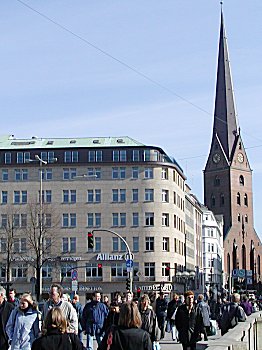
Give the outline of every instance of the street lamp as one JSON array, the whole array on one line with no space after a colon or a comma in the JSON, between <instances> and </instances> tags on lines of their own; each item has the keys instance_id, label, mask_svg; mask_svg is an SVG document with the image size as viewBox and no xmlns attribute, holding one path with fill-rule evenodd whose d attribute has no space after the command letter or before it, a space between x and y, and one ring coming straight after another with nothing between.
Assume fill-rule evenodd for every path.
<instances>
[{"instance_id":1,"label":"street lamp","mask_svg":"<svg viewBox=\"0 0 262 350\"><path fill-rule=\"evenodd\" d=\"M185 293L187 289L190 282L191 281L195 279L195 275L196 275L194 271L187 272L186 270L182 272L178 271L177 271L175 276L177 281L181 283L183 283L184 287L184 291Z\"/></svg>"}]
</instances>

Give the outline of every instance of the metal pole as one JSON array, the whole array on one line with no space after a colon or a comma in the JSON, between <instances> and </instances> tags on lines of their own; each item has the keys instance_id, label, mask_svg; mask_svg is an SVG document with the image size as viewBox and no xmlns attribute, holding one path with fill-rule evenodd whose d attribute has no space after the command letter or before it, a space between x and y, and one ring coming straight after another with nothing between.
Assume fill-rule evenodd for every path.
<instances>
[{"instance_id":1,"label":"metal pole","mask_svg":"<svg viewBox=\"0 0 262 350\"><path fill-rule=\"evenodd\" d=\"M96 229L92 230L92 233L97 232L107 232L111 233L115 235L123 241L128 251L128 259L131 260L132 260L132 254L129 246L127 242L121 235L114 231L106 229ZM133 290L133 268L130 269L132 270L128 272L128 277L130 280L130 285L131 293Z\"/></svg>"}]
</instances>

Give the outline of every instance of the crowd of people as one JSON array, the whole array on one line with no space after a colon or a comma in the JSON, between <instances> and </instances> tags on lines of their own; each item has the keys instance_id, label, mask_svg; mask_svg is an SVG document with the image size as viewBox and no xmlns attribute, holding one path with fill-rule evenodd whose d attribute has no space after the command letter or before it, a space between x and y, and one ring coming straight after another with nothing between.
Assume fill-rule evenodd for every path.
<instances>
[{"instance_id":1,"label":"crowd of people","mask_svg":"<svg viewBox=\"0 0 262 350\"><path fill-rule=\"evenodd\" d=\"M41 313L29 293L24 293L19 300L15 297L15 292L12 288L7 296L4 288L0 286L0 350L84 350L83 335L86 335L86 350L93 350L95 338L98 345L98 350L161 350L159 341L165 337L165 332L171 332L173 340L181 343L184 350L195 350L197 341L202 339L207 340L212 331L212 317L217 323L222 335L239 322L244 321L252 312L256 311L254 304L249 301L247 296L241 296L237 293L232 294L230 302L219 298L216 303L215 312L212 316L209 303L204 300L204 295L199 294L196 300L193 291L187 291L182 295L174 294L172 299L168 302L163 292L148 294L144 294L139 298L133 298L132 292L127 292L124 296L117 292L110 304L108 296L104 296L102 302L100 292L96 291L83 307L76 293L70 301L70 296L63 294L62 287L58 284L53 284L50 289L49 299L44 303Z\"/></svg>"}]
</instances>

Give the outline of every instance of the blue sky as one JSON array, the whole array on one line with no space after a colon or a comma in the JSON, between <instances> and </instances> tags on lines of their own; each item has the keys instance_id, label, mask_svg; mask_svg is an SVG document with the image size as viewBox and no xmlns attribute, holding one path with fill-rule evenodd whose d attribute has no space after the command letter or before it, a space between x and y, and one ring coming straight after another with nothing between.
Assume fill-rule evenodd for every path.
<instances>
[{"instance_id":1,"label":"blue sky","mask_svg":"<svg viewBox=\"0 0 262 350\"><path fill-rule=\"evenodd\" d=\"M167 153L175 157L184 169L190 186L201 202L203 198L203 171L210 146L212 130L220 13L219 0L167 0L163 1L149 0L96 0L1 0L0 5L0 77L0 112L2 123L1 134L13 134L18 138L36 136L40 137L129 136L143 143L162 147ZM260 69L262 52L262 1L224 0L224 13L238 115L242 136L253 172L255 227L258 233L262 233L261 201L262 193L262 167L261 152L262 148L261 123L262 70ZM50 19L44 18L37 11Z\"/></svg>"}]
</instances>

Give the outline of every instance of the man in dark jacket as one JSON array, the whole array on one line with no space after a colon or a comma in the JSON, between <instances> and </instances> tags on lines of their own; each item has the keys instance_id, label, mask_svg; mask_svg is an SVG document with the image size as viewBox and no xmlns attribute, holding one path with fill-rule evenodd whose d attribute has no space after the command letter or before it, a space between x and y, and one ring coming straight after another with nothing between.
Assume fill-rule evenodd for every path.
<instances>
[{"instance_id":1,"label":"man in dark jacket","mask_svg":"<svg viewBox=\"0 0 262 350\"><path fill-rule=\"evenodd\" d=\"M81 342L82 340L83 342L83 332L81 323L83 310L83 306L82 305L79 301L79 295L75 294L72 300L72 304L76 311L78 320L78 336Z\"/></svg>"},{"instance_id":2,"label":"man in dark jacket","mask_svg":"<svg viewBox=\"0 0 262 350\"><path fill-rule=\"evenodd\" d=\"M199 311L196 307L194 301L194 294L191 290L184 293L185 297L185 304L179 306L176 313L175 320L175 324L177 328L179 335L179 340L182 344L184 350L196 350L196 343L199 337L200 331L203 327L203 322L202 317Z\"/></svg>"},{"instance_id":3,"label":"man in dark jacket","mask_svg":"<svg viewBox=\"0 0 262 350\"><path fill-rule=\"evenodd\" d=\"M210 329L210 308L208 304L204 301L204 297L203 294L199 294L198 297L198 302L197 307L199 310L202 316L203 322L203 328L200 332L204 334L204 340L206 341L208 340L207 335Z\"/></svg>"},{"instance_id":4,"label":"man in dark jacket","mask_svg":"<svg viewBox=\"0 0 262 350\"><path fill-rule=\"evenodd\" d=\"M237 293L233 293L231 299L232 297L232 302L231 302L227 304L223 307L221 319L220 321L221 335L223 335L228 332L228 330L233 328L239 323L237 322L242 322L246 320L246 315L242 307L239 305L240 301L240 295Z\"/></svg>"},{"instance_id":5,"label":"man in dark jacket","mask_svg":"<svg viewBox=\"0 0 262 350\"><path fill-rule=\"evenodd\" d=\"M172 338L175 342L176 341L178 337L177 332L177 330L175 326L175 314L178 306L181 304L179 300L179 296L175 293L173 296L173 299L168 303L167 314L167 322L169 322L172 334Z\"/></svg>"},{"instance_id":6,"label":"man in dark jacket","mask_svg":"<svg viewBox=\"0 0 262 350\"><path fill-rule=\"evenodd\" d=\"M7 350L8 348L8 338L5 330L7 322L11 313L15 306L11 304L6 301L6 291L4 288L0 286L0 349L3 350Z\"/></svg>"},{"instance_id":7,"label":"man in dark jacket","mask_svg":"<svg viewBox=\"0 0 262 350\"><path fill-rule=\"evenodd\" d=\"M140 299L139 310L141 316L142 324L141 328L147 331L150 335L151 341L157 343L159 342L160 338L160 329L159 329L156 315L153 309L150 305L150 300L148 294L143 294Z\"/></svg>"},{"instance_id":8,"label":"man in dark jacket","mask_svg":"<svg viewBox=\"0 0 262 350\"><path fill-rule=\"evenodd\" d=\"M93 350L93 338L95 335L98 345L101 343L104 333L104 323L109 311L105 304L101 302L101 296L100 292L93 292L93 300L85 305L82 316L82 326L83 330L87 336L87 350Z\"/></svg>"},{"instance_id":9,"label":"man in dark jacket","mask_svg":"<svg viewBox=\"0 0 262 350\"><path fill-rule=\"evenodd\" d=\"M167 308L168 304L167 300L166 300L163 292L160 292L159 296L156 301L156 313L157 317L158 325L161 331L161 338L162 340L165 336L166 319L167 315Z\"/></svg>"}]
</instances>

